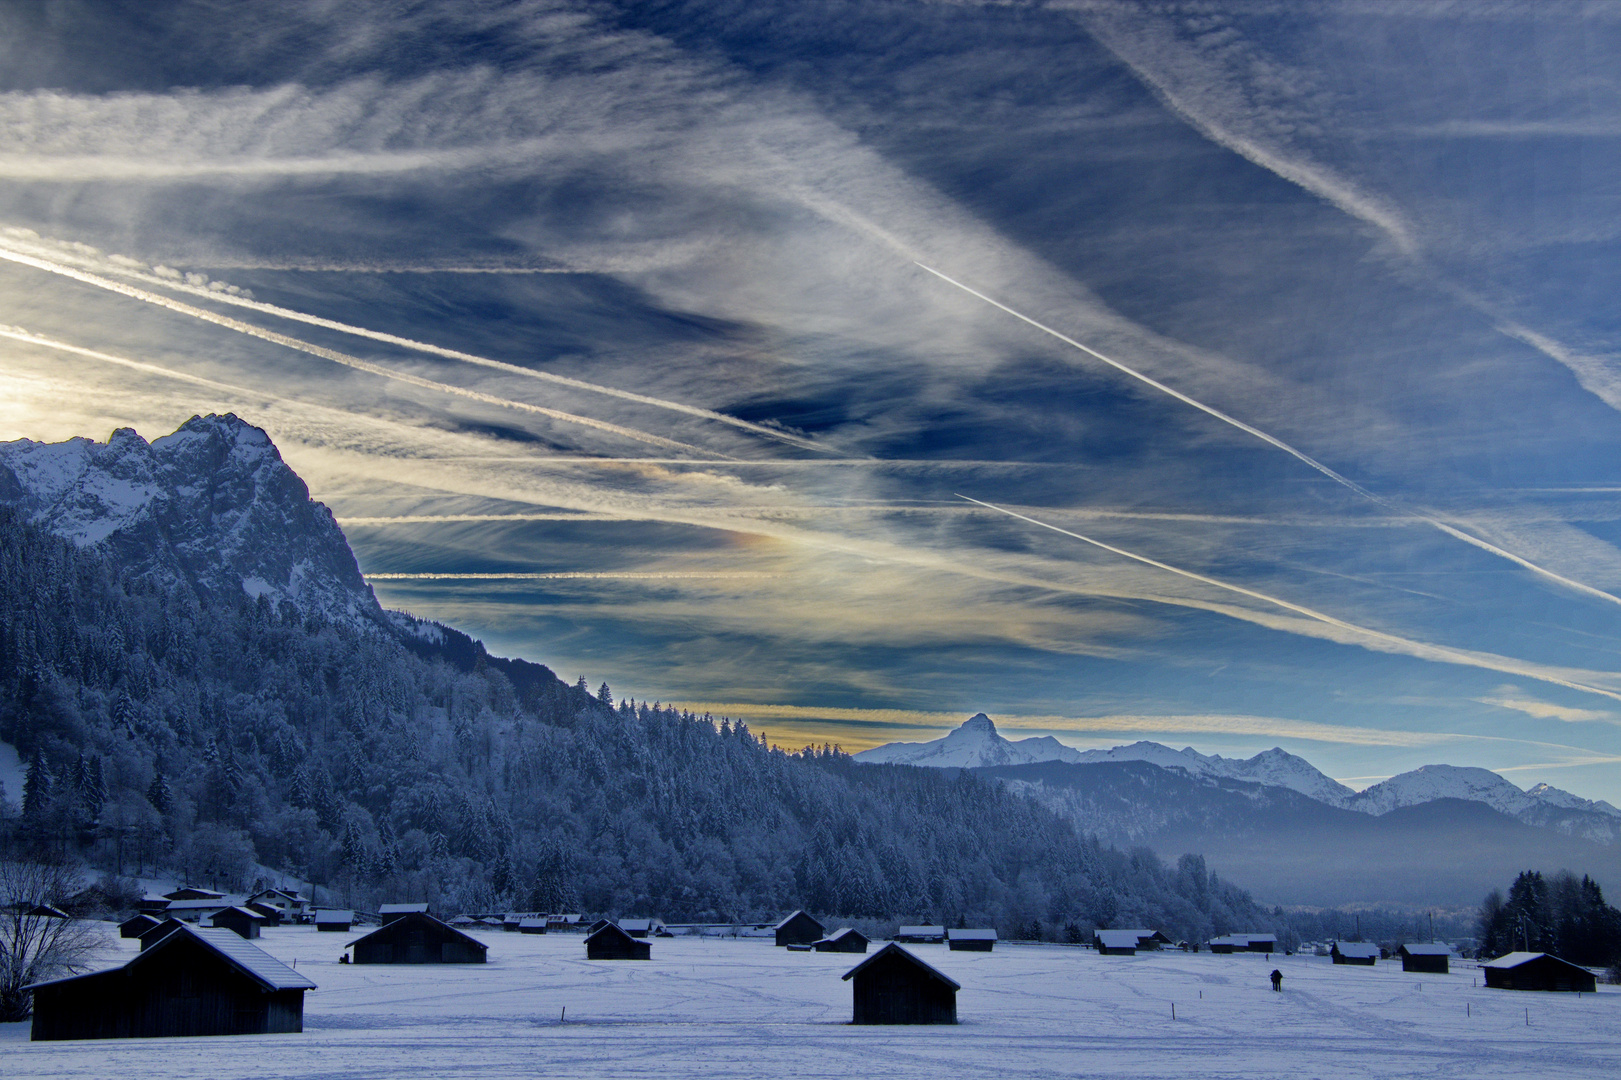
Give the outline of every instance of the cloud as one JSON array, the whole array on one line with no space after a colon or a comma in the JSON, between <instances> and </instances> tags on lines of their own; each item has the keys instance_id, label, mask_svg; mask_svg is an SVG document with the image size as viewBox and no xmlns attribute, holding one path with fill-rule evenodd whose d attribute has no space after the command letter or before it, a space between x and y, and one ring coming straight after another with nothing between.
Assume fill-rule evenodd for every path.
<instances>
[{"instance_id":1,"label":"cloud","mask_svg":"<svg viewBox=\"0 0 1621 1080\"><path fill-rule=\"evenodd\" d=\"M1477 699L1480 703L1523 713L1537 719L1545 720L1550 719L1568 723L1600 722L1621 725L1621 715L1605 710L1585 709L1559 705L1526 696L1513 687L1505 686L1493 695L1484 696Z\"/></svg>"}]
</instances>

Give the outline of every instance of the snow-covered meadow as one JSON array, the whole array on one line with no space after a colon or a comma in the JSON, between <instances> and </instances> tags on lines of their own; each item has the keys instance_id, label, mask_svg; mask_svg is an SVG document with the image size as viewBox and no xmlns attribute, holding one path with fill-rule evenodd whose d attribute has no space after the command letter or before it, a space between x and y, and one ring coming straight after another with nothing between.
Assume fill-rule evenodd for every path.
<instances>
[{"instance_id":1,"label":"snow-covered meadow","mask_svg":"<svg viewBox=\"0 0 1621 1080\"><path fill-rule=\"evenodd\" d=\"M355 966L336 963L350 936L283 927L265 931L262 946L320 984L306 999L304 1034L248 1037L29 1043L27 1024L0 1025L0 1075L10 1078L347 1078L965 1076L1310 1078L1315 1077L1621 1077L1621 988L1602 987L1596 995L1521 993L1484 989L1472 965L1455 964L1453 975L1407 975L1393 962L1367 968L1333 967L1326 958L1166 953L1111 958L1078 948L1000 944L992 954L950 953L943 945L911 947L961 984L958 1027L851 1027L851 985L839 978L860 956L787 952L766 940L656 939L651 962L587 962L580 935L479 934L491 947L487 966ZM1284 972L1283 993L1272 993L1266 975L1275 965ZM120 962L136 943L111 943L108 963Z\"/></svg>"}]
</instances>

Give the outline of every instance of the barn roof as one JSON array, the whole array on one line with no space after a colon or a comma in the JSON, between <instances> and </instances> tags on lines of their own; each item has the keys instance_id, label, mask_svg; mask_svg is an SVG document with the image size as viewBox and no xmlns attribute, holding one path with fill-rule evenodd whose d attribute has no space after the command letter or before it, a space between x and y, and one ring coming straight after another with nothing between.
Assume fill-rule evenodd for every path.
<instances>
[{"instance_id":1,"label":"barn roof","mask_svg":"<svg viewBox=\"0 0 1621 1080\"><path fill-rule=\"evenodd\" d=\"M413 911L405 913L402 918L391 921L348 943L345 948L352 947L378 935L399 933L402 925L412 922L425 922L435 929L441 930L447 935L461 940L481 950L487 950L488 946L483 942L442 921L422 912Z\"/></svg>"},{"instance_id":2,"label":"barn roof","mask_svg":"<svg viewBox=\"0 0 1621 1080\"><path fill-rule=\"evenodd\" d=\"M340 909L321 909L314 913L314 923L319 924L324 922L353 923L353 911Z\"/></svg>"},{"instance_id":3,"label":"barn roof","mask_svg":"<svg viewBox=\"0 0 1621 1080\"><path fill-rule=\"evenodd\" d=\"M1481 968L1510 969L1544 958L1548 961L1586 972L1586 969L1563 959L1544 952L1512 952L1492 960L1481 963Z\"/></svg>"},{"instance_id":4,"label":"barn roof","mask_svg":"<svg viewBox=\"0 0 1621 1080\"><path fill-rule=\"evenodd\" d=\"M776 924L772 929L781 929L797 918L802 917L810 919L815 923L815 919L802 910L795 910Z\"/></svg>"},{"instance_id":5,"label":"barn roof","mask_svg":"<svg viewBox=\"0 0 1621 1080\"><path fill-rule=\"evenodd\" d=\"M429 913L429 903L423 902L421 903L400 903L382 904L379 908L379 914L385 915L390 914Z\"/></svg>"},{"instance_id":6,"label":"barn roof","mask_svg":"<svg viewBox=\"0 0 1621 1080\"><path fill-rule=\"evenodd\" d=\"M619 927L629 933L650 931L656 920L649 918L627 918L618 920Z\"/></svg>"},{"instance_id":7,"label":"barn roof","mask_svg":"<svg viewBox=\"0 0 1621 1080\"><path fill-rule=\"evenodd\" d=\"M217 912L215 917L231 912L237 913L240 916L262 921L267 917L262 913L246 907L240 906L232 906L224 908Z\"/></svg>"},{"instance_id":8,"label":"barn roof","mask_svg":"<svg viewBox=\"0 0 1621 1080\"><path fill-rule=\"evenodd\" d=\"M1343 956L1360 958L1379 957L1381 953L1380 947L1376 943L1362 942L1334 942L1334 948Z\"/></svg>"},{"instance_id":9,"label":"barn roof","mask_svg":"<svg viewBox=\"0 0 1621 1080\"><path fill-rule=\"evenodd\" d=\"M959 928L947 931L948 939L962 941L997 941L997 931L993 928Z\"/></svg>"},{"instance_id":10,"label":"barn roof","mask_svg":"<svg viewBox=\"0 0 1621 1080\"><path fill-rule=\"evenodd\" d=\"M1398 952L1404 952L1411 956L1426 955L1434 955L1449 956L1452 950L1451 946L1445 943L1408 943L1401 946Z\"/></svg>"},{"instance_id":11,"label":"barn roof","mask_svg":"<svg viewBox=\"0 0 1621 1080\"><path fill-rule=\"evenodd\" d=\"M217 910L234 906L230 900L222 895L214 898L181 900L171 901L165 911L169 912Z\"/></svg>"},{"instance_id":12,"label":"barn roof","mask_svg":"<svg viewBox=\"0 0 1621 1080\"><path fill-rule=\"evenodd\" d=\"M144 964L177 941L187 937L200 942L269 991L299 989L312 990L317 988L315 983L232 931L224 929L199 929L183 923L172 927L168 934L115 970L131 971ZM27 989L67 982L107 973L97 972L90 975L81 975L35 984Z\"/></svg>"},{"instance_id":13,"label":"barn roof","mask_svg":"<svg viewBox=\"0 0 1621 1080\"><path fill-rule=\"evenodd\" d=\"M588 942L600 936L606 935L615 936L629 940L633 940L619 925L613 922L604 921L603 925L587 935L585 939Z\"/></svg>"},{"instance_id":14,"label":"barn roof","mask_svg":"<svg viewBox=\"0 0 1621 1080\"><path fill-rule=\"evenodd\" d=\"M945 936L945 927L941 925L926 925L906 926L899 926L897 933L901 936Z\"/></svg>"},{"instance_id":15,"label":"barn roof","mask_svg":"<svg viewBox=\"0 0 1621 1080\"><path fill-rule=\"evenodd\" d=\"M891 942L843 975L843 980L849 980L868 967L888 956L894 955L913 965L928 975L946 984L954 991L961 988L957 982L939 971L897 943Z\"/></svg>"},{"instance_id":16,"label":"barn roof","mask_svg":"<svg viewBox=\"0 0 1621 1080\"><path fill-rule=\"evenodd\" d=\"M521 919L519 923L520 928L524 928L543 927L548 925L548 920L546 916L529 916Z\"/></svg>"},{"instance_id":17,"label":"barn roof","mask_svg":"<svg viewBox=\"0 0 1621 1080\"><path fill-rule=\"evenodd\" d=\"M1101 945L1107 948L1136 948L1142 935L1136 930L1105 929L1096 931L1096 936Z\"/></svg>"},{"instance_id":18,"label":"barn roof","mask_svg":"<svg viewBox=\"0 0 1621 1080\"><path fill-rule=\"evenodd\" d=\"M823 941L835 941L847 935L854 935L863 939L867 940L863 934L851 927L843 927L826 936Z\"/></svg>"}]
</instances>

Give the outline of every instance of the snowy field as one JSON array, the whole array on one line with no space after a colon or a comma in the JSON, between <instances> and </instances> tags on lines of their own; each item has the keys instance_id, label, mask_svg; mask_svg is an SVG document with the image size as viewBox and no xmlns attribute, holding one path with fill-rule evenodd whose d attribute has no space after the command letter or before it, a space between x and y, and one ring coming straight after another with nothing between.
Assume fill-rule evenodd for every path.
<instances>
[{"instance_id":1,"label":"snowy field","mask_svg":"<svg viewBox=\"0 0 1621 1080\"><path fill-rule=\"evenodd\" d=\"M1472 965L1457 964L1451 976L1402 974L1398 963L1336 968L1325 958L1156 954L1110 958L1072 947L999 945L991 954L951 953L943 946L913 946L914 951L962 984L956 1027L892 1028L850 1026L851 985L839 979L861 957L788 952L762 940L655 939L651 962L587 962L580 935L479 934L491 946L488 966L341 966L335 961L351 936L288 928L266 930L261 945L320 984L307 997L303 1035L30 1043L26 1024L0 1025L0 1076L8 1078L399 1078L942 1077L1230 1077L1235 1078L1392 1077L1621 1077L1621 988L1602 987L1596 995L1521 993L1478 988ZM1272 993L1266 977L1274 965L1285 972L1284 992ZM107 960L119 963L136 943L115 942Z\"/></svg>"}]
</instances>

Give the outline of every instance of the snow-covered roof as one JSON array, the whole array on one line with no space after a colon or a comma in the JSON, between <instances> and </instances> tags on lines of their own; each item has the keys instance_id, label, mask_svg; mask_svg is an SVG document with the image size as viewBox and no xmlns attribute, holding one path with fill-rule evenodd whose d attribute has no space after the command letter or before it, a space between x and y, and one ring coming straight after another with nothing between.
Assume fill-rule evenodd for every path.
<instances>
[{"instance_id":1,"label":"snow-covered roof","mask_svg":"<svg viewBox=\"0 0 1621 1080\"><path fill-rule=\"evenodd\" d=\"M353 923L353 910L323 909L314 912L314 920L315 924L328 923Z\"/></svg>"},{"instance_id":2,"label":"snow-covered roof","mask_svg":"<svg viewBox=\"0 0 1621 1080\"><path fill-rule=\"evenodd\" d=\"M795 919L801 916L815 920L802 910L796 910L784 918L774 925L773 929L781 929Z\"/></svg>"},{"instance_id":3,"label":"snow-covered roof","mask_svg":"<svg viewBox=\"0 0 1621 1080\"><path fill-rule=\"evenodd\" d=\"M847 935L855 934L864 938L865 937L853 928L849 927L843 927L826 936L823 940L828 941L834 941Z\"/></svg>"},{"instance_id":4,"label":"snow-covered roof","mask_svg":"<svg viewBox=\"0 0 1621 1080\"><path fill-rule=\"evenodd\" d=\"M483 942L446 923L442 922L423 912L407 912L406 915L419 915L431 926L442 927L445 932L481 950L487 950L488 946ZM399 922L396 920L385 924L348 943L344 948L350 948L374 936L395 933Z\"/></svg>"},{"instance_id":5,"label":"snow-covered roof","mask_svg":"<svg viewBox=\"0 0 1621 1080\"><path fill-rule=\"evenodd\" d=\"M520 928L545 927L548 923L548 919L544 916L529 916L521 919L519 923Z\"/></svg>"},{"instance_id":6,"label":"snow-covered roof","mask_svg":"<svg viewBox=\"0 0 1621 1080\"><path fill-rule=\"evenodd\" d=\"M379 913L384 915L391 914L424 913L429 912L429 903L423 902L421 903L397 903L380 905Z\"/></svg>"},{"instance_id":7,"label":"snow-covered roof","mask_svg":"<svg viewBox=\"0 0 1621 1080\"><path fill-rule=\"evenodd\" d=\"M867 967L892 954L898 954L905 959L956 990L961 988L959 983L939 971L897 943L891 942L843 975L843 980L849 980Z\"/></svg>"},{"instance_id":8,"label":"snow-covered roof","mask_svg":"<svg viewBox=\"0 0 1621 1080\"><path fill-rule=\"evenodd\" d=\"M1221 945L1229 945L1237 947L1247 947L1249 939L1246 935L1225 935L1210 939L1208 944L1212 946Z\"/></svg>"},{"instance_id":9,"label":"snow-covered roof","mask_svg":"<svg viewBox=\"0 0 1621 1080\"><path fill-rule=\"evenodd\" d=\"M216 919L227 912L237 912L240 916L262 921L266 918L263 913L241 906L234 905L222 909L214 915Z\"/></svg>"},{"instance_id":10,"label":"snow-covered roof","mask_svg":"<svg viewBox=\"0 0 1621 1080\"><path fill-rule=\"evenodd\" d=\"M231 900L223 897L209 899L200 899L171 901L165 911L169 913L185 911L202 911L219 910L234 906Z\"/></svg>"},{"instance_id":11,"label":"snow-covered roof","mask_svg":"<svg viewBox=\"0 0 1621 1080\"><path fill-rule=\"evenodd\" d=\"M298 989L312 990L317 988L315 983L232 931L225 929L199 929L182 923L172 927L169 933L136 955L122 967L110 970L129 970L152 960L175 942L187 936L202 943L271 991ZM30 988L68 982L92 975L78 975L43 983L39 983Z\"/></svg>"},{"instance_id":12,"label":"snow-covered roof","mask_svg":"<svg viewBox=\"0 0 1621 1080\"><path fill-rule=\"evenodd\" d=\"M650 931L657 920L649 918L628 918L618 920L618 926L627 932Z\"/></svg>"},{"instance_id":13,"label":"snow-covered roof","mask_svg":"<svg viewBox=\"0 0 1621 1080\"><path fill-rule=\"evenodd\" d=\"M1128 948L1135 949L1139 943L1140 935L1136 930L1106 930L1096 930L1096 937L1102 946L1108 948Z\"/></svg>"},{"instance_id":14,"label":"snow-covered roof","mask_svg":"<svg viewBox=\"0 0 1621 1080\"><path fill-rule=\"evenodd\" d=\"M957 928L947 931L947 939L962 941L997 941L997 931L992 928Z\"/></svg>"},{"instance_id":15,"label":"snow-covered roof","mask_svg":"<svg viewBox=\"0 0 1621 1080\"><path fill-rule=\"evenodd\" d=\"M945 926L935 925L919 925L917 926L900 926L897 932L899 936L945 936Z\"/></svg>"},{"instance_id":16,"label":"snow-covered roof","mask_svg":"<svg viewBox=\"0 0 1621 1080\"><path fill-rule=\"evenodd\" d=\"M1516 967L1531 961L1545 956L1555 960L1560 959L1543 952L1531 952L1515 951L1482 963L1481 968L1505 969ZM1561 964L1569 962L1560 960Z\"/></svg>"},{"instance_id":17,"label":"snow-covered roof","mask_svg":"<svg viewBox=\"0 0 1621 1080\"><path fill-rule=\"evenodd\" d=\"M1450 955L1453 947L1445 943L1433 942L1435 943L1407 943L1401 946L1401 950L1411 955Z\"/></svg>"},{"instance_id":18,"label":"snow-covered roof","mask_svg":"<svg viewBox=\"0 0 1621 1080\"><path fill-rule=\"evenodd\" d=\"M1377 959L1381 954L1380 948L1376 943L1362 942L1336 942L1334 947L1341 955L1349 957L1364 958L1372 957Z\"/></svg>"},{"instance_id":19,"label":"snow-covered roof","mask_svg":"<svg viewBox=\"0 0 1621 1080\"><path fill-rule=\"evenodd\" d=\"M1247 933L1236 933L1230 936L1236 939L1241 939L1246 944L1268 942L1276 942L1276 935L1272 933L1252 932Z\"/></svg>"}]
</instances>

